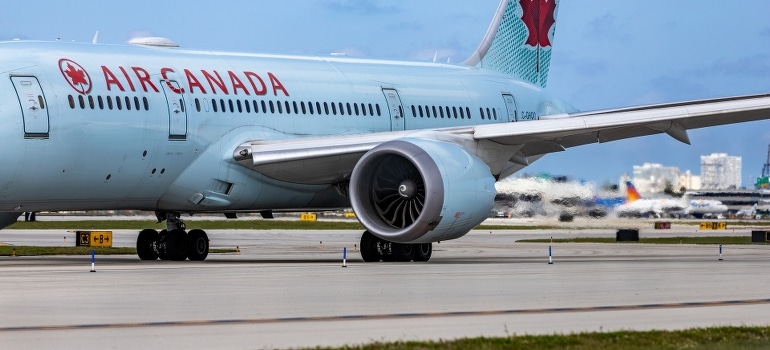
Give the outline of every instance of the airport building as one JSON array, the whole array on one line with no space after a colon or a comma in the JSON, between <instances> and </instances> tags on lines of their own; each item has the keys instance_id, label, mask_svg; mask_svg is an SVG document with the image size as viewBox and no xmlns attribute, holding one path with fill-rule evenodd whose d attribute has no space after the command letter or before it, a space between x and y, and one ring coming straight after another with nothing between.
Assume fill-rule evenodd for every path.
<instances>
[{"instance_id":1,"label":"airport building","mask_svg":"<svg viewBox=\"0 0 770 350\"><path fill-rule=\"evenodd\" d=\"M701 156L701 180L703 189L737 189L741 188L741 174L742 158L738 156L730 156L724 153L715 153L705 156Z\"/></svg>"}]
</instances>

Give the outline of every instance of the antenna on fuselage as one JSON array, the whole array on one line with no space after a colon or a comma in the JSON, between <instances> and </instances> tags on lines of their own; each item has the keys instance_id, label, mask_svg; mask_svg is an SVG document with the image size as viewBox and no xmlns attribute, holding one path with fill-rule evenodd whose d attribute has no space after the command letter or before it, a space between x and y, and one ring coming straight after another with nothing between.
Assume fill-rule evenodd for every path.
<instances>
[{"instance_id":1,"label":"antenna on fuselage","mask_svg":"<svg viewBox=\"0 0 770 350\"><path fill-rule=\"evenodd\" d=\"M98 40L98 37L99 31L97 30L92 40L93 45L94 44L97 44Z\"/></svg>"}]
</instances>

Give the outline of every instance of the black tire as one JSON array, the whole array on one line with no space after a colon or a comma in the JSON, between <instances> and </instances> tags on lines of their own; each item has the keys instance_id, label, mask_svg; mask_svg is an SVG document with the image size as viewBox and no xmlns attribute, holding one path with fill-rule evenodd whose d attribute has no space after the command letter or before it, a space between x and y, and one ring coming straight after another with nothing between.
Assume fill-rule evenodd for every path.
<instances>
[{"instance_id":1,"label":"black tire","mask_svg":"<svg viewBox=\"0 0 770 350\"><path fill-rule=\"evenodd\" d=\"M169 232L167 243L167 247L169 255L171 260L180 261L186 261L189 250L188 239L187 234L184 230L176 229Z\"/></svg>"},{"instance_id":2,"label":"black tire","mask_svg":"<svg viewBox=\"0 0 770 350\"><path fill-rule=\"evenodd\" d=\"M393 261L400 262L412 262L415 251L415 245L411 244L406 244L392 243L392 250L391 254L392 254Z\"/></svg>"},{"instance_id":3,"label":"black tire","mask_svg":"<svg viewBox=\"0 0 770 350\"><path fill-rule=\"evenodd\" d=\"M209 240L206 233L203 230L195 229L189 232L187 236L188 240L188 258L192 261L201 261L205 260L209 252Z\"/></svg>"},{"instance_id":4,"label":"black tire","mask_svg":"<svg viewBox=\"0 0 770 350\"><path fill-rule=\"evenodd\" d=\"M414 251L413 260L416 262L428 262L432 255L432 243L423 243L421 244L414 244Z\"/></svg>"},{"instance_id":5,"label":"black tire","mask_svg":"<svg viewBox=\"0 0 770 350\"><path fill-rule=\"evenodd\" d=\"M382 258L377 246L379 239L366 230L362 236L360 242L360 250L362 258L365 262L379 262Z\"/></svg>"},{"instance_id":6,"label":"black tire","mask_svg":"<svg viewBox=\"0 0 770 350\"><path fill-rule=\"evenodd\" d=\"M158 251L158 232L152 229L143 229L139 234L137 238L136 247L138 257L142 260L157 260L159 256Z\"/></svg>"}]
</instances>

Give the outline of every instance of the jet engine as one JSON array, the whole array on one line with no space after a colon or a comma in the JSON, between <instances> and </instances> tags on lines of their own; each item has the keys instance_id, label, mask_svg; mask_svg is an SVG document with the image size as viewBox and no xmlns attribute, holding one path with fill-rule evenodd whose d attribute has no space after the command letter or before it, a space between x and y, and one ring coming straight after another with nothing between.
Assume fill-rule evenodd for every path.
<instances>
[{"instance_id":1,"label":"jet engine","mask_svg":"<svg viewBox=\"0 0 770 350\"><path fill-rule=\"evenodd\" d=\"M403 138L379 145L368 152L358 161L351 175L350 196L352 206L359 220L368 231L381 239L398 243L428 243L461 237L488 217L496 194L493 177L488 166L481 160L457 144L430 139Z\"/></svg>"}]
</instances>

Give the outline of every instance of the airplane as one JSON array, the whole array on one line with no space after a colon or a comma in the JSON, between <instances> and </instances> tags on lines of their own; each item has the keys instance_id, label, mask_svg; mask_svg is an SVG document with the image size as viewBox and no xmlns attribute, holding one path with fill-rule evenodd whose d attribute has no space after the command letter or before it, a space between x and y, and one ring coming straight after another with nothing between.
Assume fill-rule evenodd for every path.
<instances>
[{"instance_id":1,"label":"airplane","mask_svg":"<svg viewBox=\"0 0 770 350\"><path fill-rule=\"evenodd\" d=\"M234 218L240 213L260 213L269 218L275 211L308 211L351 207L365 229L359 242L363 261L429 261L433 242L460 238L487 218L493 206L496 181L507 177L547 154L582 145L664 133L689 145L687 130L770 118L770 94L752 95L583 112L545 90L559 2L555 0L502 0L477 50L460 64L365 59L332 55L328 57L207 51L181 48L168 38L141 38L122 44L21 41L0 42L0 165L0 228L14 223L22 212L84 210L142 210L155 212L159 221L166 221L166 230L145 229L138 233L136 245L140 260L205 260L209 250L208 234L201 229L188 229L181 215L221 213Z\"/></svg>"},{"instance_id":2,"label":"airplane","mask_svg":"<svg viewBox=\"0 0 770 350\"><path fill-rule=\"evenodd\" d=\"M614 210L619 217L661 217L665 215L680 217L692 216L696 218L702 218L706 216L718 215L726 212L729 208L719 200L693 200L686 193L681 199L667 198L643 198L631 182L626 181L627 201L617 206Z\"/></svg>"}]
</instances>

